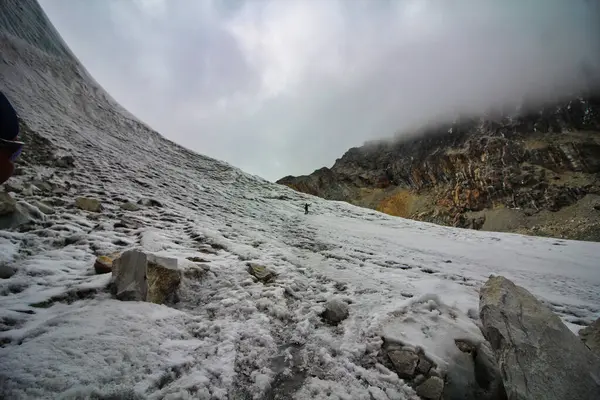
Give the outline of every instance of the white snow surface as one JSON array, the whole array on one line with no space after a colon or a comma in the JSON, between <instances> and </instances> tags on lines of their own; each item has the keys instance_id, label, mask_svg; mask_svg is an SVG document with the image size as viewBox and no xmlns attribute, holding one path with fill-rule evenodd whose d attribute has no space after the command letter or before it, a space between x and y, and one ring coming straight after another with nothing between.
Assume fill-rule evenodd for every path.
<instances>
[{"instance_id":1,"label":"white snow surface","mask_svg":"<svg viewBox=\"0 0 600 400\"><path fill-rule=\"evenodd\" d=\"M39 207L35 213L43 228L26 232L0 231L0 262L18 271L0 284L0 397L15 399L139 398L166 399L292 398L299 399L414 399L415 392L377 359L384 338L422 347L442 368L457 350L453 338L482 339L477 320L478 289L492 273L504 275L548 303L574 331L600 317L600 244L456 229L386 216L378 212L308 196L245 173L225 163L188 151L158 135L117 106L69 54L48 49L48 41L62 47L43 15L4 16L14 25L0 21L0 52L5 62L0 64L0 87L14 102L30 129L51 140L61 153L74 155L76 166L70 170L31 165L11 182L45 181L68 189L65 204L56 203L46 215ZM111 275L93 275L94 256L134 248L179 259L182 269L192 268L186 257L201 257L208 271L199 279L186 275L180 290L181 301L174 306L115 301L105 289ZM336 296L351 304L348 318L335 327L320 318L325 301ZM252 279L245 263L260 263L279 274L274 283L264 284ZM105 208L99 217L71 206L77 195L101 199ZM26 207L58 196L25 191L11 194ZM144 197L159 200L164 207L143 206L140 211L124 211L118 205L127 200L135 202ZM139 227L113 228L123 217L138 223ZM23 11L13 6L14 13L36 10L37 4L26 0ZM304 216L303 203L310 202L312 213ZM18 34L37 29L43 36Z\"/></svg>"}]
</instances>

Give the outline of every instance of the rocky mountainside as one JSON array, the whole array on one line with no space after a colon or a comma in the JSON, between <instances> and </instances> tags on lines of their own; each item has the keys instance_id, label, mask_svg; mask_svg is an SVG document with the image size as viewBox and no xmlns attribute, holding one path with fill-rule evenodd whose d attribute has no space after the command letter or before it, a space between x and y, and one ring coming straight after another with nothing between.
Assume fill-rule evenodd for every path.
<instances>
[{"instance_id":1,"label":"rocky mountainside","mask_svg":"<svg viewBox=\"0 0 600 400\"><path fill-rule=\"evenodd\" d=\"M285 177L277 182L299 191L334 200L342 200L357 205L372 208L393 215L458 227L598 241L600 236L600 97L587 96L532 111L481 118L464 118L453 123L416 133L409 139L370 143L358 148L352 148L330 168L322 168L307 176Z\"/></svg>"}]
</instances>

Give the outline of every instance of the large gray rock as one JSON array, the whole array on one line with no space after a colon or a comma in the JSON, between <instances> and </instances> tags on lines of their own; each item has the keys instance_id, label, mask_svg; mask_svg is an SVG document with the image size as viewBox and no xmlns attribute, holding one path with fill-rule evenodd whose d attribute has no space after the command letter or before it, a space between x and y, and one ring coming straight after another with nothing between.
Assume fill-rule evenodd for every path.
<instances>
[{"instance_id":1,"label":"large gray rock","mask_svg":"<svg viewBox=\"0 0 600 400\"><path fill-rule=\"evenodd\" d=\"M117 299L127 301L146 301L148 288L146 275L147 263L147 257L145 253L135 250L130 250L125 252L117 259L113 261L112 268L112 283L113 293Z\"/></svg>"},{"instance_id":2,"label":"large gray rock","mask_svg":"<svg viewBox=\"0 0 600 400\"><path fill-rule=\"evenodd\" d=\"M146 301L160 304L171 301L175 301L177 297L177 292L181 279L181 272L179 268L177 259L160 257L137 250L128 250L112 262L112 290L117 299L128 301Z\"/></svg>"},{"instance_id":3,"label":"large gray rock","mask_svg":"<svg viewBox=\"0 0 600 400\"><path fill-rule=\"evenodd\" d=\"M600 318L593 323L589 326L584 328L579 331L579 335L581 339L590 350L595 354L600 357Z\"/></svg>"},{"instance_id":4,"label":"large gray rock","mask_svg":"<svg viewBox=\"0 0 600 400\"><path fill-rule=\"evenodd\" d=\"M531 400L535 399L554 400L585 400L600 399L600 361L561 321L552 311L535 298L531 293L503 277L491 277L482 288L480 294L480 316L483 327L483 333L492 346L503 378L508 400Z\"/></svg>"}]
</instances>

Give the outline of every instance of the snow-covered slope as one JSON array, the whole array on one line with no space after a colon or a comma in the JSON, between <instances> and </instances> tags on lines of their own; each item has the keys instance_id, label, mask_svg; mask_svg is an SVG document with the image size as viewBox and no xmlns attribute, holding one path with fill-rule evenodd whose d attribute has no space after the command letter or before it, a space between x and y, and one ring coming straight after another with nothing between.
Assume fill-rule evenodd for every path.
<instances>
[{"instance_id":1,"label":"snow-covered slope","mask_svg":"<svg viewBox=\"0 0 600 400\"><path fill-rule=\"evenodd\" d=\"M68 169L30 163L11 182L51 187L47 190L31 188L12 194L36 222L26 231L0 231L0 263L17 271L10 278L0 280L0 398L185 398L410 399L416 395L397 375L376 361L384 337L422 346L442 367L455 351L453 337L482 337L477 325L478 288L490 274L503 274L547 301L574 330L600 316L600 244L458 230L391 217L343 203L313 198L247 174L227 164L191 152L159 136L118 106L90 77L66 49L34 1L5 0L0 3L0 89L12 99L29 128L52 142L57 154L71 154L76 167ZM200 280L189 278L182 283L180 302L173 308L156 304L115 301L104 289L110 276L93 274L94 256L137 246L169 257L200 257L211 270ZM350 302L350 317L337 326L327 325L320 317L324 302L335 295ZM268 286L251 279L245 264L250 260L270 267L280 275ZM105 210L99 217L72 207L73 197L88 196L102 200ZM157 198L164 207L143 207L138 211L121 210L120 204L142 198ZM302 205L311 202L312 213L304 216Z\"/></svg>"}]
</instances>

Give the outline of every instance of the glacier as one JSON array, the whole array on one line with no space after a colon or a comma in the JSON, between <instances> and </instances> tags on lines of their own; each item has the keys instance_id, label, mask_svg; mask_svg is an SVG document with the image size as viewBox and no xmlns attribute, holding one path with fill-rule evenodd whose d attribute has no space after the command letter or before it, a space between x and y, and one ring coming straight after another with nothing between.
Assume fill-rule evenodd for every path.
<instances>
[{"instance_id":1,"label":"glacier","mask_svg":"<svg viewBox=\"0 0 600 400\"><path fill-rule=\"evenodd\" d=\"M34 0L3 0L0 4L0 89L11 99L29 130L47 140L53 153L73 156L76 165L70 170L29 161L9 183L30 189L10 193L35 222L29 230L12 229L0 230L0 263L17 272L0 282L0 397L14 399L142 398L161 399L293 398L298 399L418 399L413 389L376 359L384 340L397 340L420 347L443 368L457 351L453 338L483 339L477 323L478 289L490 275L501 274L528 289L551 307L575 333L600 316L600 243L593 243L456 229L392 217L341 202L322 200L273 183L177 145L143 124L111 98L80 64ZM203 279L183 279L179 302L173 306L114 300L105 289L111 276L93 274L95 256L134 247L182 260L196 256L208 269ZM349 317L337 326L327 324L319 317L327 300L336 296L349 304ZM264 265L278 273L274 283L265 285L250 278L246 265L249 261ZM105 211L98 215L74 208L71 199L83 195L101 200ZM163 207L144 206L138 211L122 210L121 203L146 198L157 199ZM63 191L43 191L43 183ZM311 213L304 215L303 204L311 203Z\"/></svg>"}]
</instances>

